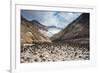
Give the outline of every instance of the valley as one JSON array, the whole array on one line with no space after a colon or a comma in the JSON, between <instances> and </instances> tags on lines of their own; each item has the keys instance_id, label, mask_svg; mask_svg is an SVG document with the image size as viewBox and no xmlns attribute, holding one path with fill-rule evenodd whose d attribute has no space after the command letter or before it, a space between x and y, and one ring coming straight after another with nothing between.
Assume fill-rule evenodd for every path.
<instances>
[{"instance_id":1,"label":"valley","mask_svg":"<svg viewBox=\"0 0 100 73\"><path fill-rule=\"evenodd\" d=\"M89 13L84 13L82 14L76 19L67 26L66 27L62 29L63 28L59 28L55 26L48 26L48 27L42 24L35 20L29 21L23 17L21 15L21 40L20 61L21 63L25 63L42 62L50 62L63 61L86 60L90 60L90 41L89 24ZM52 30L57 31L60 29L60 31L59 32L52 35L48 36L49 30L53 32L54 31Z\"/></svg>"}]
</instances>

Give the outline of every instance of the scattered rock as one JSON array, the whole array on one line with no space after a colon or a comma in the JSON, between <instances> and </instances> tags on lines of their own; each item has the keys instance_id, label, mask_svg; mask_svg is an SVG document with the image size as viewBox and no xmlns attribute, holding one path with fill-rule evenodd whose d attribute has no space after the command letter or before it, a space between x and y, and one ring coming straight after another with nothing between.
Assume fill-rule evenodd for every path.
<instances>
[{"instance_id":1,"label":"scattered rock","mask_svg":"<svg viewBox=\"0 0 100 73\"><path fill-rule=\"evenodd\" d=\"M37 57L36 59L34 59L35 62L39 62L38 61Z\"/></svg>"},{"instance_id":2,"label":"scattered rock","mask_svg":"<svg viewBox=\"0 0 100 73\"><path fill-rule=\"evenodd\" d=\"M89 51L85 48L81 49L83 48L76 47L66 46L66 44L59 45L59 43L57 46L57 43L52 45L50 44L38 44L40 45L37 44L33 46L29 47L28 46L26 51L21 51L21 63L25 63L40 62L51 62L62 61L77 60L89 60ZM31 50L31 54L30 52Z\"/></svg>"}]
</instances>

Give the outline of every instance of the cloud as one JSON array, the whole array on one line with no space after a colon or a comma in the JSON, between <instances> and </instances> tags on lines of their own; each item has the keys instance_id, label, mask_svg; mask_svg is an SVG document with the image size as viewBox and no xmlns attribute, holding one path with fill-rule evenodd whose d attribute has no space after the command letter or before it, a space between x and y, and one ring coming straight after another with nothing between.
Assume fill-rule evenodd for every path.
<instances>
[{"instance_id":1,"label":"cloud","mask_svg":"<svg viewBox=\"0 0 100 73\"><path fill-rule=\"evenodd\" d=\"M65 13L67 12L62 12L56 15L59 21L59 24L58 25L63 27L63 28L69 24L71 22L81 15L81 13L77 13L69 12Z\"/></svg>"}]
</instances>

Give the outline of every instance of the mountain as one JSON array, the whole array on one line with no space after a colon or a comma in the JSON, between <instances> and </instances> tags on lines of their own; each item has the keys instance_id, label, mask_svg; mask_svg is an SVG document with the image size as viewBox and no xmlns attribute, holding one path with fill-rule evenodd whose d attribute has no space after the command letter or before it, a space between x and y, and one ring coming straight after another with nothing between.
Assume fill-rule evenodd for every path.
<instances>
[{"instance_id":1,"label":"mountain","mask_svg":"<svg viewBox=\"0 0 100 73\"><path fill-rule=\"evenodd\" d=\"M63 28L55 26L47 26L48 29L54 28L55 29L63 29Z\"/></svg>"},{"instance_id":2,"label":"mountain","mask_svg":"<svg viewBox=\"0 0 100 73\"><path fill-rule=\"evenodd\" d=\"M82 44L89 44L89 13L84 13L82 14L75 20L62 30L58 33L54 35L50 38L53 42L59 41L62 42L60 41L67 42L75 43Z\"/></svg>"},{"instance_id":3,"label":"mountain","mask_svg":"<svg viewBox=\"0 0 100 73\"><path fill-rule=\"evenodd\" d=\"M37 21L36 20L32 20L31 22L34 26L39 28L40 29L41 29L45 31L49 31L48 30L47 26L41 24Z\"/></svg>"},{"instance_id":4,"label":"mountain","mask_svg":"<svg viewBox=\"0 0 100 73\"><path fill-rule=\"evenodd\" d=\"M47 26L48 32L47 32L49 37L51 37L55 34L62 30L63 28L58 27L53 25L54 26Z\"/></svg>"},{"instance_id":5,"label":"mountain","mask_svg":"<svg viewBox=\"0 0 100 73\"><path fill-rule=\"evenodd\" d=\"M38 43L36 42L40 43L49 42L50 43L51 42L49 38L48 37L46 31L47 33L47 29L43 26L45 25L40 24L39 22L35 20L31 21L26 20L25 18L21 16L21 44L25 44Z\"/></svg>"}]
</instances>

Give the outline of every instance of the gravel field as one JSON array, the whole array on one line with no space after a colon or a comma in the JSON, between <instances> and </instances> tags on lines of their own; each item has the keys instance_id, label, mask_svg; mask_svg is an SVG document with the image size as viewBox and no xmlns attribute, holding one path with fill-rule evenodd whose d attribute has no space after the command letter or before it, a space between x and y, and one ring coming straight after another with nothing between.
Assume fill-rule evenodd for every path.
<instances>
[{"instance_id":1,"label":"gravel field","mask_svg":"<svg viewBox=\"0 0 100 73\"><path fill-rule=\"evenodd\" d=\"M41 62L49 62L64 61L79 60L89 60L90 56L89 53L89 49L81 47L74 47L70 46L67 44L56 43L54 44L37 44L29 45L21 47L21 58L20 56L21 60L20 62L22 63L26 63Z\"/></svg>"}]
</instances>

